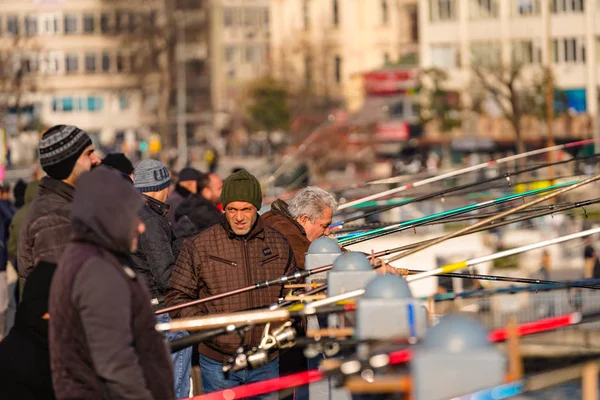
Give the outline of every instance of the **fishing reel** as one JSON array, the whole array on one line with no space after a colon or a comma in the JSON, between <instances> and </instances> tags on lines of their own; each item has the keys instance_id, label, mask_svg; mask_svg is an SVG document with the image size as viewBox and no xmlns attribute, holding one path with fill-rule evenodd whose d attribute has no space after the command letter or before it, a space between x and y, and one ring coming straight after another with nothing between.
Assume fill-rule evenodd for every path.
<instances>
[{"instance_id":1,"label":"fishing reel","mask_svg":"<svg viewBox=\"0 0 600 400\"><path fill-rule=\"evenodd\" d=\"M288 321L271 333L269 333L270 324L266 325L261 342L258 346L246 352L243 347L239 347L235 356L230 359L228 363L223 366L223 372L226 374L246 369L256 369L268 364L269 360L269 353L278 349L283 349L295 346L296 331L292 326L292 322Z\"/></svg>"}]
</instances>

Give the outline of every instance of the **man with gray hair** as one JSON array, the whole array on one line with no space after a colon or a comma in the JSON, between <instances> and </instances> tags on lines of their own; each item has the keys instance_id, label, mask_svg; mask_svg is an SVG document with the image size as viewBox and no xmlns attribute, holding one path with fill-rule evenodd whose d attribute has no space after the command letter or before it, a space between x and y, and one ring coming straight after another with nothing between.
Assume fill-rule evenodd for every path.
<instances>
[{"instance_id":1,"label":"man with gray hair","mask_svg":"<svg viewBox=\"0 0 600 400\"><path fill-rule=\"evenodd\" d=\"M303 189L287 203L279 198L271 204L271 210L263 215L265 224L281 232L288 240L292 248L299 269L304 269L304 257L311 243L320 237L329 235L329 228L332 222L332 217L338 205L333 196L326 191L317 187L308 187Z\"/></svg>"}]
</instances>

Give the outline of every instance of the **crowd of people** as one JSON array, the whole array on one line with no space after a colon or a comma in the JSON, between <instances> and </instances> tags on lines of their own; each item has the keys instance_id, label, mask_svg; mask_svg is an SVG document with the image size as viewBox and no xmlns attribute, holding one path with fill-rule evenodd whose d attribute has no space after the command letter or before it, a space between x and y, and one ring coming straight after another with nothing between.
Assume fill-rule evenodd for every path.
<instances>
[{"instance_id":1,"label":"crowd of people","mask_svg":"<svg viewBox=\"0 0 600 400\"><path fill-rule=\"evenodd\" d=\"M87 133L73 126L61 125L46 130L39 143L39 161L46 176L23 189L19 211L0 198L0 240L5 244L0 262L0 296L17 305L14 317L5 311L1 316L8 334L0 343L0 399L168 399L189 397L192 365L199 366L202 391L206 393L279 376L280 370L286 372L306 368L306 360L298 355L272 353L266 367L223 374L222 365L240 350L260 345L264 326L257 326L243 335L227 334L169 355L166 341L189 336L189 332L158 333L154 324L176 318L205 316L273 305L282 296L283 287L273 287L194 306L184 306L190 301L244 287L304 268L304 255L312 241L327 234L338 203L327 191L308 186L287 203L278 199L264 216L258 214L264 200L259 180L246 170L237 170L223 181L213 172L203 173L190 167L179 171L177 182L172 182L170 171L157 160L144 160L134 167L123 154L109 154L101 161ZM7 289L6 265L16 267L21 288ZM167 315L158 310L173 306L183 307ZM308 396L299 392L296 398Z\"/></svg>"}]
</instances>

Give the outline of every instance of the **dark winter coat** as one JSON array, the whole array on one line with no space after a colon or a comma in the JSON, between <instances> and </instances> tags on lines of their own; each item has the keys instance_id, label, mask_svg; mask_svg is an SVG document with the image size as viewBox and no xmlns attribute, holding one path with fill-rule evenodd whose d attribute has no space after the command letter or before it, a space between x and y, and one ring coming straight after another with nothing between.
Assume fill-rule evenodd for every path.
<instances>
[{"instance_id":1,"label":"dark winter coat","mask_svg":"<svg viewBox=\"0 0 600 400\"><path fill-rule=\"evenodd\" d=\"M79 180L72 213L74 235L59 261L51 286L49 336L52 375L56 398L61 399L82 399L93 400L116 399L174 399L172 363L161 334L154 329L156 321L150 303L150 298L144 283L127 264L130 245L138 222L137 215L143 205L143 200L131 185L121 178L118 173L102 166L90 173L84 174Z\"/></svg>"},{"instance_id":2,"label":"dark winter coat","mask_svg":"<svg viewBox=\"0 0 600 400\"><path fill-rule=\"evenodd\" d=\"M39 194L32 202L19 233L18 250L18 267L20 276L26 278L37 263L42 261L57 263L70 238L72 231L70 220L71 208L74 191L73 187L61 181L44 176L39 185Z\"/></svg>"},{"instance_id":3,"label":"dark winter coat","mask_svg":"<svg viewBox=\"0 0 600 400\"><path fill-rule=\"evenodd\" d=\"M144 223L146 228L144 233L140 236L138 248L137 252L131 256L133 268L139 275L143 277L148 286L152 297L158 299L163 297L167 290L169 284L169 280L176 260L178 251L175 245L175 237L169 223L164 215L167 209L165 204L149 197L145 197L146 203L140 214L140 219Z\"/></svg>"},{"instance_id":4,"label":"dark winter coat","mask_svg":"<svg viewBox=\"0 0 600 400\"><path fill-rule=\"evenodd\" d=\"M170 211L167 217L168 221L174 226L176 222L176 217L175 219L176 212L183 200L190 196L191 192L186 189L178 184L172 194L168 198L166 202L170 207Z\"/></svg>"},{"instance_id":5,"label":"dark winter coat","mask_svg":"<svg viewBox=\"0 0 600 400\"><path fill-rule=\"evenodd\" d=\"M8 249L9 256L16 258L17 254L17 248L19 236L24 221L29 211L31 204L39 192L39 181L32 181L27 186L25 193L25 203L16 213L13 217L10 227L10 232L9 236Z\"/></svg>"},{"instance_id":6,"label":"dark winter coat","mask_svg":"<svg viewBox=\"0 0 600 400\"><path fill-rule=\"evenodd\" d=\"M48 299L51 280L57 265L43 262L38 264L28 277L24 289L22 301L18 305L14 324L7 337L0 341L0 399L21 399L26 400L55 399L52 385L48 339L48 320L42 317L48 312Z\"/></svg>"},{"instance_id":7,"label":"dark winter coat","mask_svg":"<svg viewBox=\"0 0 600 400\"><path fill-rule=\"evenodd\" d=\"M259 217L249 234L244 237L236 236L225 220L193 237L185 240L170 281L171 288L165 297L166 306L173 306L240 288L296 271L296 262L289 244L283 235L274 229L264 225L263 220ZM282 292L282 286L274 286L269 288L245 293L194 306L187 307L171 313L173 318L213 315L263 307L276 303ZM240 343L239 334L229 334L220 336L199 346L199 353L222 362L234 354ZM255 346L259 344L264 327L257 326L245 335L244 346Z\"/></svg>"},{"instance_id":8,"label":"dark winter coat","mask_svg":"<svg viewBox=\"0 0 600 400\"><path fill-rule=\"evenodd\" d=\"M8 259L8 250L9 230L12 219L14 215L15 211L13 207L8 201L4 200L0 200L0 267L0 271L5 271Z\"/></svg>"},{"instance_id":9,"label":"dark winter coat","mask_svg":"<svg viewBox=\"0 0 600 400\"><path fill-rule=\"evenodd\" d=\"M221 222L223 218L223 213L217 209L215 205L206 199L200 194L192 194L183 200L175 212L175 218L176 222L174 230L177 237L180 238L192 236L208 228Z\"/></svg>"},{"instance_id":10,"label":"dark winter coat","mask_svg":"<svg viewBox=\"0 0 600 400\"><path fill-rule=\"evenodd\" d=\"M305 270L305 256L311 243L308 239L304 229L292 216L289 212L287 203L282 200L278 199L271 204L271 210L262 215L265 224L277 230L283 234L289 242L292 249L299 269Z\"/></svg>"}]
</instances>

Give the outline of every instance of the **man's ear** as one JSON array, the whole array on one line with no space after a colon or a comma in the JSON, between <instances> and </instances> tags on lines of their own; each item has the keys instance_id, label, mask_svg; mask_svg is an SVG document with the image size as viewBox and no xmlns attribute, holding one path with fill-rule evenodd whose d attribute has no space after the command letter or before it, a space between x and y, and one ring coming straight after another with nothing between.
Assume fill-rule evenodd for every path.
<instances>
[{"instance_id":1,"label":"man's ear","mask_svg":"<svg viewBox=\"0 0 600 400\"><path fill-rule=\"evenodd\" d=\"M301 225L303 225L310 221L309 217L306 215L302 215L298 220Z\"/></svg>"}]
</instances>

